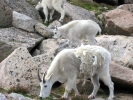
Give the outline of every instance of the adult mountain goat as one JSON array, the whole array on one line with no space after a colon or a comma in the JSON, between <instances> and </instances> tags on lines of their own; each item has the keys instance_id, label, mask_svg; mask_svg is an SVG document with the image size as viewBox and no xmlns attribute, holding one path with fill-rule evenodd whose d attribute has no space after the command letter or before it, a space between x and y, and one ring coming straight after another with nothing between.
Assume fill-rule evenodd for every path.
<instances>
[{"instance_id":1,"label":"adult mountain goat","mask_svg":"<svg viewBox=\"0 0 133 100\"><path fill-rule=\"evenodd\" d=\"M81 68L83 62L85 65L89 68L86 70L91 70L86 72L91 75L91 80L93 84L94 88L93 91L90 96L87 97L90 99L91 99L95 97L98 90L100 86L99 82L99 78L100 79L109 87L110 93L108 100L112 100L114 96L114 88L113 83L111 80L109 72L109 66L111 58L111 56L109 52L105 49L101 47L97 46L93 46L87 45L88 46L84 46L74 49L65 49L58 53L51 64L47 72L44 73L42 79L40 77L38 71L38 76L40 81L40 85L41 89L40 94L40 98L45 98L49 96L50 94L51 88L53 84L57 81L61 82L62 83L66 83L65 91L63 96L61 97L66 98L68 98L68 94L73 88L75 92L75 95L79 95L79 93L77 89L76 82L77 75L81 72L80 71L84 70L84 68ZM82 56L88 57L88 63L86 63L87 59L86 58L85 62L83 61ZM92 65L91 66L86 65L86 64ZM103 58L102 59L102 60L99 59ZM94 71L92 70L95 69Z\"/></svg>"},{"instance_id":2,"label":"adult mountain goat","mask_svg":"<svg viewBox=\"0 0 133 100\"><path fill-rule=\"evenodd\" d=\"M63 20L65 16L65 12L63 7L64 3L66 0L42 0L40 3L39 1L35 8L38 10L41 8L43 8L43 11L45 15L45 24L48 20L48 11L50 11L50 21L54 20L53 19L52 17L53 15L55 10L61 14L61 16L59 20L61 22L63 22Z\"/></svg>"},{"instance_id":3,"label":"adult mountain goat","mask_svg":"<svg viewBox=\"0 0 133 100\"><path fill-rule=\"evenodd\" d=\"M58 38L62 36L63 37L69 39L70 43L70 45L75 46L81 46L81 40L84 39L88 39L91 45L92 43L92 45L96 44L96 40L95 37L98 32L101 33L101 29L99 25L95 22L91 20L75 20L73 21L72 21L60 27L55 28L54 31L54 38Z\"/></svg>"}]
</instances>

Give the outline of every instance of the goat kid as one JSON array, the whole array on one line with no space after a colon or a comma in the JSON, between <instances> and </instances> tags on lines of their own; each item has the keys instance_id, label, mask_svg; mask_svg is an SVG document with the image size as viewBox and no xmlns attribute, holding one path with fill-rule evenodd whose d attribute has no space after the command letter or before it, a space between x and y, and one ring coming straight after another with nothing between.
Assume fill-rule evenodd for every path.
<instances>
[{"instance_id":1,"label":"goat kid","mask_svg":"<svg viewBox=\"0 0 133 100\"><path fill-rule=\"evenodd\" d=\"M81 46L82 43L81 40L88 39L91 46L92 45L96 45L96 41L95 37L97 33L100 33L101 35L101 29L99 25L95 22L91 20L75 20L73 21L72 21L62 26L58 27L55 28L53 34L54 32L54 38L56 39L60 37L63 37L68 39L70 43L69 43L70 45L75 47L80 46Z\"/></svg>"}]
</instances>

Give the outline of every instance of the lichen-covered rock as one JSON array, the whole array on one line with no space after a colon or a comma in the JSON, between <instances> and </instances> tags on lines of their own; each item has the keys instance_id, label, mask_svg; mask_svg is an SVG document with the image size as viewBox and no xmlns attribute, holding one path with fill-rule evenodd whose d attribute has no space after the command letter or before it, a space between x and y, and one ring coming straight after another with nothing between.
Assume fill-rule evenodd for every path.
<instances>
[{"instance_id":1,"label":"lichen-covered rock","mask_svg":"<svg viewBox=\"0 0 133 100\"><path fill-rule=\"evenodd\" d=\"M24 47L26 47L30 50L34 47L41 41L43 40L43 37L42 37L37 34L28 32L12 27L10 28L8 28L0 29L0 48L1 46L0 51L0 61L1 61L11 53L15 48L23 46Z\"/></svg>"},{"instance_id":2,"label":"lichen-covered rock","mask_svg":"<svg viewBox=\"0 0 133 100\"><path fill-rule=\"evenodd\" d=\"M50 67L51 63L53 60L54 59L56 50L58 46L61 42L62 41L64 41L62 39L58 39L57 41L54 39L46 39L48 40L43 40L38 49L40 50L41 55L35 56L33 58L36 62L38 65L40 69L40 73L43 74L46 69Z\"/></svg>"},{"instance_id":3,"label":"lichen-covered rock","mask_svg":"<svg viewBox=\"0 0 133 100\"><path fill-rule=\"evenodd\" d=\"M133 13L133 4L124 4L119 6L115 9L120 9L124 10L129 11L132 13Z\"/></svg>"},{"instance_id":4,"label":"lichen-covered rock","mask_svg":"<svg viewBox=\"0 0 133 100\"><path fill-rule=\"evenodd\" d=\"M0 27L7 27L12 26L12 10L8 5L6 1L7 0L0 0Z\"/></svg>"},{"instance_id":5,"label":"lichen-covered rock","mask_svg":"<svg viewBox=\"0 0 133 100\"><path fill-rule=\"evenodd\" d=\"M14 93L12 93L7 96L13 99L24 100L34 100L36 99L32 99L28 97L26 97L20 94Z\"/></svg>"},{"instance_id":6,"label":"lichen-covered rock","mask_svg":"<svg viewBox=\"0 0 133 100\"><path fill-rule=\"evenodd\" d=\"M53 35L53 30L49 28L41 23L37 23L36 25L35 23L35 29L39 34L45 38L51 38Z\"/></svg>"},{"instance_id":7,"label":"lichen-covered rock","mask_svg":"<svg viewBox=\"0 0 133 100\"><path fill-rule=\"evenodd\" d=\"M5 60L0 63L0 74L1 72L0 79L0 87L4 89L12 91L15 90L20 90L20 92L22 88L23 91L26 91L30 93L31 94L37 94L38 92L38 88L39 82L37 76L37 70L38 66L34 60L33 60L31 55L30 55L28 50L26 50L28 49L24 47L20 47L16 49L15 49L13 53L6 58Z\"/></svg>"},{"instance_id":8,"label":"lichen-covered rock","mask_svg":"<svg viewBox=\"0 0 133 100\"><path fill-rule=\"evenodd\" d=\"M111 63L110 66L110 72L113 82L117 84L122 87L132 90L133 88L133 70L129 68L127 68L115 63Z\"/></svg>"},{"instance_id":9,"label":"lichen-covered rock","mask_svg":"<svg viewBox=\"0 0 133 100\"><path fill-rule=\"evenodd\" d=\"M51 55L52 54L53 55L56 51L57 48L60 44L61 43L65 40L63 39L56 39L58 40L54 39L45 39L47 40L43 40L39 46L39 49L42 55L43 54Z\"/></svg>"},{"instance_id":10,"label":"lichen-covered rock","mask_svg":"<svg viewBox=\"0 0 133 100\"><path fill-rule=\"evenodd\" d=\"M13 26L18 28L21 29L22 29L29 32L35 32L35 31L34 27L37 22L38 24L38 21L37 20L33 20L33 19L23 14L19 13L15 11L13 11L13 23L12 21Z\"/></svg>"},{"instance_id":11,"label":"lichen-covered rock","mask_svg":"<svg viewBox=\"0 0 133 100\"><path fill-rule=\"evenodd\" d=\"M118 35L117 36L107 35L101 35L103 36L96 37L97 41L97 45L99 45L105 48L110 52L112 57L111 57L113 62L114 62L121 65L126 67L133 68L133 52L132 54L133 50L133 37L122 36Z\"/></svg>"},{"instance_id":12,"label":"lichen-covered rock","mask_svg":"<svg viewBox=\"0 0 133 100\"><path fill-rule=\"evenodd\" d=\"M30 17L35 20L40 20L38 21L42 22L42 20L37 10L35 10L35 8L27 2L25 1L27 0L3 0L7 2L7 5L13 9L13 11L17 11L18 12L26 15Z\"/></svg>"},{"instance_id":13,"label":"lichen-covered rock","mask_svg":"<svg viewBox=\"0 0 133 100\"><path fill-rule=\"evenodd\" d=\"M69 3L65 2L65 6L64 7L66 14L67 15L71 17L73 21L74 20L84 20L82 19L86 20L90 19L98 23L100 23L98 19L96 17L94 12L86 10L86 9L73 5L72 5Z\"/></svg>"},{"instance_id":14,"label":"lichen-covered rock","mask_svg":"<svg viewBox=\"0 0 133 100\"><path fill-rule=\"evenodd\" d=\"M59 27L62 26L61 22L60 22L57 20L56 20L51 23L50 24L48 27L52 29L55 29L55 27Z\"/></svg>"},{"instance_id":15,"label":"lichen-covered rock","mask_svg":"<svg viewBox=\"0 0 133 100\"><path fill-rule=\"evenodd\" d=\"M106 28L107 34L116 35L120 35L133 36L133 13L127 10L117 9L113 9L115 10L112 10L106 13L105 18L106 16L106 23L107 21L106 25Z\"/></svg>"},{"instance_id":16,"label":"lichen-covered rock","mask_svg":"<svg viewBox=\"0 0 133 100\"><path fill-rule=\"evenodd\" d=\"M133 0L124 0L124 3L127 4L133 4Z\"/></svg>"}]
</instances>

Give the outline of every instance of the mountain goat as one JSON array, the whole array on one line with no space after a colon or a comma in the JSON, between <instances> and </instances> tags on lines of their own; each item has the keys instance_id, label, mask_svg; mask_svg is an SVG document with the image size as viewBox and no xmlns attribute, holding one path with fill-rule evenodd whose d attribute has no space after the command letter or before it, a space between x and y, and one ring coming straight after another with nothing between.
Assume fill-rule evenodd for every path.
<instances>
[{"instance_id":1,"label":"mountain goat","mask_svg":"<svg viewBox=\"0 0 133 100\"><path fill-rule=\"evenodd\" d=\"M38 10L41 8L43 8L43 11L45 15L45 24L48 20L48 12L50 9L50 21L54 20L53 19L52 17L53 15L55 10L61 14L61 16L59 20L61 22L63 22L63 20L65 16L65 12L63 6L64 6L64 2L67 0L42 0L40 3L39 1L35 8Z\"/></svg>"},{"instance_id":2,"label":"mountain goat","mask_svg":"<svg viewBox=\"0 0 133 100\"><path fill-rule=\"evenodd\" d=\"M101 47L97 46L91 46L87 45L88 46L84 46L74 49L65 49L58 53L52 62L50 67L49 67L48 71L44 73L42 79L40 77L38 71L38 77L40 81L40 85L41 89L40 94L40 98L45 98L49 96L50 94L51 88L54 82L58 81L64 84L66 81L66 85L64 95L61 97L66 98L68 98L68 93L72 90L70 89L74 89L75 93L75 95L79 95L79 93L77 89L76 82L77 75L81 72L80 71L84 70L84 68L81 69L82 62L83 63L85 63L87 67L86 68L88 67L87 71L91 76L91 80L93 84L94 88L93 91L90 96L87 97L90 99L91 99L95 97L98 90L100 86L99 82L99 78L100 79L109 87L110 93L108 100L112 100L114 96L114 88L113 83L111 80L109 72L109 65L111 58L111 56L109 52L105 49ZM88 55L88 59L84 60L86 61L84 62L82 58L84 56L87 58ZM102 58L102 61L99 60ZM86 63L87 60L88 63ZM90 65L92 66L87 66ZM95 69L94 71L92 70ZM92 48L94 47L94 49ZM89 70L90 68L90 72ZM86 73L85 71L84 73ZM99 57L101 58L98 58Z\"/></svg>"},{"instance_id":3,"label":"mountain goat","mask_svg":"<svg viewBox=\"0 0 133 100\"><path fill-rule=\"evenodd\" d=\"M88 39L91 45L92 43L92 45L96 44L96 40L95 37L98 32L101 33L101 29L99 25L95 22L91 20L76 20L72 21L60 27L56 27L54 30L54 37L55 39L61 37L61 36L65 38L69 39L71 47L72 46L81 46L81 39Z\"/></svg>"}]
</instances>

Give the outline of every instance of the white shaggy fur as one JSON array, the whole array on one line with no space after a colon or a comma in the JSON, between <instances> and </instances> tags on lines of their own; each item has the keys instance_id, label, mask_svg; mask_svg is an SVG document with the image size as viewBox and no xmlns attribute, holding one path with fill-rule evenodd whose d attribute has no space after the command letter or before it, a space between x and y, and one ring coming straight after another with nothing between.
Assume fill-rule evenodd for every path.
<instances>
[{"instance_id":1,"label":"white shaggy fur","mask_svg":"<svg viewBox=\"0 0 133 100\"><path fill-rule=\"evenodd\" d=\"M97 23L91 20L75 20L73 21L72 21L60 27L57 27L54 31L54 38L58 38L61 37L61 36L70 40L70 45L75 46L81 46L81 40L84 39L88 39L91 45L92 43L92 45L96 44L96 42L95 37L98 32L101 33L101 29Z\"/></svg>"},{"instance_id":2,"label":"white shaggy fur","mask_svg":"<svg viewBox=\"0 0 133 100\"><path fill-rule=\"evenodd\" d=\"M42 0L40 3L39 1L35 8L38 10L41 8L43 8L43 11L45 15L45 24L48 20L48 11L50 11L50 20L51 22L53 18L52 17L54 13L55 10L61 14L61 16L59 20L60 22L64 22L63 21L65 14L64 7L63 9L64 3L66 0Z\"/></svg>"},{"instance_id":3,"label":"white shaggy fur","mask_svg":"<svg viewBox=\"0 0 133 100\"><path fill-rule=\"evenodd\" d=\"M58 53L51 64L51 65L48 70L46 75L43 76L45 77L41 79L45 81L41 81L40 83L41 89L40 93L40 97L45 98L49 96L50 94L51 88L54 82L58 81L62 83L66 83L65 91L63 97L64 98L68 98L68 94L73 88L75 91L75 95L79 95L79 93L77 89L76 82L77 75L79 74L80 70L80 66L82 62L81 60L81 56L80 58L76 58L78 57L82 55L83 55L83 51L84 53L84 55L88 55L89 56L93 55L93 52L92 53L92 54L87 53L87 51L92 50L93 47L96 49L93 49L95 53L94 54L97 57L95 54L98 50L98 55L100 52L100 54L104 59L105 60L103 63L99 64L99 58L97 58L97 62L95 58L93 60L95 61L94 65L99 65L95 70L93 74L90 73L92 82L94 86L94 88L92 94L87 98L91 99L95 96L98 90L100 85L99 83L99 79L100 79L108 86L110 91L110 95L108 99L108 100L112 100L114 96L113 92L114 86L113 88L113 83L111 80L109 72L109 65L111 58L110 54L108 51L101 47L97 46L84 46L85 47L81 47L74 49L65 49ZM81 54L79 55L78 51L80 50L81 52ZM88 59L88 62L92 62L90 61ZM83 48L85 49L82 49Z\"/></svg>"},{"instance_id":4,"label":"white shaggy fur","mask_svg":"<svg viewBox=\"0 0 133 100\"><path fill-rule=\"evenodd\" d=\"M110 91L110 94L108 100L112 100L114 96L114 86L112 81L111 80L109 70L109 65L111 61L111 56L109 52L105 49L102 47L98 46L94 46L86 45L87 46L83 46L76 48L76 52L74 52L75 56L80 59L81 59L80 70L83 74L84 73L86 79L86 74L90 73L91 77L91 81L92 81L94 87L93 91L89 97L87 98L91 99L94 98L100 86L99 81L100 78L105 84L106 85L107 85Z\"/></svg>"}]
</instances>

